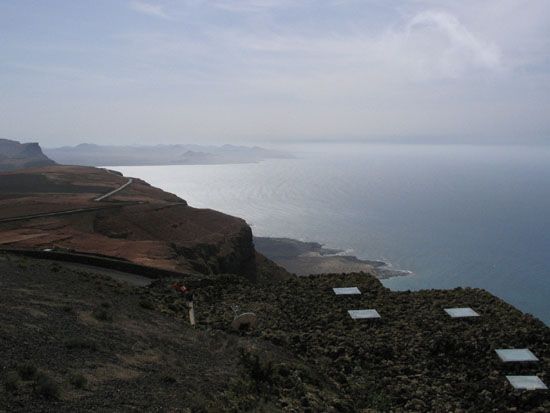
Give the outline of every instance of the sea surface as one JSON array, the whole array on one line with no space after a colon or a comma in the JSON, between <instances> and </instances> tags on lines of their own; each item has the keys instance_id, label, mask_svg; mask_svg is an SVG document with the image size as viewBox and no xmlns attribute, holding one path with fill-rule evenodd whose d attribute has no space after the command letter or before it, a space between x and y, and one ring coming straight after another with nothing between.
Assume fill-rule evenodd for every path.
<instances>
[{"instance_id":1,"label":"sea surface","mask_svg":"<svg viewBox=\"0 0 550 413\"><path fill-rule=\"evenodd\" d=\"M187 200L191 206L214 209L245 218L257 236L286 237L323 243L328 247L344 249L361 258L387 261L393 268L413 271L413 275L385 280L384 284L393 289L447 288L465 286L485 288L510 303L550 324L550 146L463 146L441 145L308 145L292 148L297 159L270 160L254 164L168 166L113 167L127 175L141 178Z\"/></svg>"}]
</instances>

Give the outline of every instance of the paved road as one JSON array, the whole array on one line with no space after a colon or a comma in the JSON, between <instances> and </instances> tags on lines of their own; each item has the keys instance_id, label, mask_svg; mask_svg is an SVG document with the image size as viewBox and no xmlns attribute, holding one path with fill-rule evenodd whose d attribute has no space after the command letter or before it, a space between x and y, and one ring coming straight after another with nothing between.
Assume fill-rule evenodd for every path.
<instances>
[{"instance_id":1,"label":"paved road","mask_svg":"<svg viewBox=\"0 0 550 413\"><path fill-rule=\"evenodd\" d=\"M105 209L114 208L118 208L124 206L137 204L140 202L129 202L122 204L110 205L95 207L86 208L82 208L67 210L53 212L28 215L6 218L0 219L0 223L19 221L31 219L35 218L50 217L54 216L67 215L78 213L87 212Z\"/></svg>"},{"instance_id":2,"label":"paved road","mask_svg":"<svg viewBox=\"0 0 550 413\"><path fill-rule=\"evenodd\" d=\"M97 202L104 200L113 195L119 192L128 186L133 182L133 178L129 178L128 182L127 182L118 188L108 193L98 197L93 200Z\"/></svg>"},{"instance_id":3,"label":"paved road","mask_svg":"<svg viewBox=\"0 0 550 413\"><path fill-rule=\"evenodd\" d=\"M129 202L122 204L114 205L110 205L95 207L80 208L60 211L45 213L34 214L8 218L0 219L0 223L4 223L9 222L25 220L36 218L48 217L73 214L77 213L93 211L98 210L118 207L127 205L131 205L140 203L142 202ZM129 178L128 182L127 182L118 188L108 193L98 197L93 200L95 201L101 201L119 192L125 188L133 182L133 178Z\"/></svg>"}]
</instances>

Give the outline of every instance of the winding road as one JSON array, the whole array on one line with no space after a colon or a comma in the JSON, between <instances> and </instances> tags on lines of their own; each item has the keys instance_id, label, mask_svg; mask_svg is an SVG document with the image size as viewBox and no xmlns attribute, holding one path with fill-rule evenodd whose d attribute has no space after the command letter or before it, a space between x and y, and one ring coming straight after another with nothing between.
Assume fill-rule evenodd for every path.
<instances>
[{"instance_id":1,"label":"winding road","mask_svg":"<svg viewBox=\"0 0 550 413\"><path fill-rule=\"evenodd\" d=\"M133 178L129 178L128 182L127 182L118 188L108 193L98 197L93 200L97 202L102 201L111 196L119 192L124 189L128 186L133 182Z\"/></svg>"},{"instance_id":2,"label":"winding road","mask_svg":"<svg viewBox=\"0 0 550 413\"><path fill-rule=\"evenodd\" d=\"M88 207L59 211L43 213L13 217L0 219L0 223L5 223L17 221L27 220L35 218L39 218L56 216L73 214L77 213L88 212L98 210L113 208L119 208L119 207L141 203L141 201L136 202L127 202L114 205L107 205L95 207ZM128 186L133 182L133 178L129 178L128 182L125 183L121 186L105 194L93 199L93 201L97 202L102 201L126 188Z\"/></svg>"}]
</instances>

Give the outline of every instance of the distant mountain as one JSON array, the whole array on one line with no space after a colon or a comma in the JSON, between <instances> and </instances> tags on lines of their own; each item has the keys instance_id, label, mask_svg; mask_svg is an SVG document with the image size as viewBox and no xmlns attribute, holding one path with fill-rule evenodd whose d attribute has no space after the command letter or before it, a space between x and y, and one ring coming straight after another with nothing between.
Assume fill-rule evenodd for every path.
<instances>
[{"instance_id":1,"label":"distant mountain","mask_svg":"<svg viewBox=\"0 0 550 413\"><path fill-rule=\"evenodd\" d=\"M76 146L68 146L56 148L45 148L44 152L51 158L60 163L64 164L90 166L120 166L143 165L179 165L253 163L268 159L293 158L291 154L285 152L257 147L252 147L229 145L218 146L189 144L173 145L138 146L106 146L84 143Z\"/></svg>"},{"instance_id":2,"label":"distant mountain","mask_svg":"<svg viewBox=\"0 0 550 413\"><path fill-rule=\"evenodd\" d=\"M55 162L48 158L42 151L38 143L21 143L17 141L4 139L0 139L0 171L11 171L25 168L46 166L55 164Z\"/></svg>"}]
</instances>

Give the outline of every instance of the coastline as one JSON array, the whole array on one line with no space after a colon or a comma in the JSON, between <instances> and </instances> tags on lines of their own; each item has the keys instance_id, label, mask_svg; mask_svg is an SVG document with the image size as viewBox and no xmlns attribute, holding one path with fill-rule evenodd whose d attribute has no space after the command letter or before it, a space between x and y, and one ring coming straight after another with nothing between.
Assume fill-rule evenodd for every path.
<instances>
[{"instance_id":1,"label":"coastline","mask_svg":"<svg viewBox=\"0 0 550 413\"><path fill-rule=\"evenodd\" d=\"M412 275L410 271L392 269L390 264L376 260L364 260L349 254L345 250L327 248L316 242L305 242L289 238L261 237L254 237L255 249L288 271L300 276L334 273L351 273L364 272L372 274L381 279Z\"/></svg>"},{"instance_id":2,"label":"coastline","mask_svg":"<svg viewBox=\"0 0 550 413\"><path fill-rule=\"evenodd\" d=\"M89 176L93 171L63 167L69 192L53 199L63 208L71 195L85 206L103 193L112 194L108 202L119 207L89 216L57 212L57 226L39 216L27 220L35 222L21 236L44 228L55 236L56 227L64 230L58 236L65 237L73 224L71 245L63 238L43 243L43 237L35 237L34 254L0 253L0 270L4 275L0 292L0 309L7 334L0 334L3 388L10 391L0 392L0 404L10 410L41 410L50 398L51 406L70 411L114 409L123 405L188 410L190 399L199 411L204 406L217 411L257 411L267 406L272 410L313 411L467 411L548 411L546 392L530 392L519 397L506 379L507 370L496 364L494 348L529 346L541 364L514 367L514 372L536 373L543 379L548 376L548 328L533 316L525 314L485 290L475 288L411 291L391 291L379 279L410 273L404 271L388 273L389 265L383 261L361 260L348 251L326 248L320 243L283 238L252 238L252 231L245 221L213 210L190 208L185 201L137 179L121 194L112 190L125 184L126 178L98 170L99 176ZM451 320L444 309L469 306L479 314L479 321ZM106 253L118 249L133 253L98 268L97 245ZM53 207L46 202L59 187L53 182L50 187L40 183L41 193L34 193L35 206ZM299 275L320 274L308 276L290 276L254 250L254 244ZM374 309L381 320L354 320L352 308ZM179 271L163 271L158 262L175 254ZM64 262L60 258L74 258L73 247L86 248L94 257L80 256L78 261ZM360 294L345 297L334 293L333 288L358 287ZM26 379L21 372L29 364L36 373L34 379ZM233 322L246 314L251 322L235 328ZM83 222L96 222L91 233L82 231ZM36 340L36 331L52 332L45 340ZM160 247L137 250L144 240ZM184 285L193 291L191 296L174 291ZM169 255L160 256L165 241L170 241ZM11 238L14 230L9 222L3 224ZM187 321L190 297L194 315ZM17 198L6 193L5 206ZM113 385L117 392L117 402L112 403ZM23 213L19 203L11 212ZM178 365L183 350L188 357ZM60 167L49 168L62 176ZM84 384L75 386L77 375ZM194 244L184 238L190 233Z\"/></svg>"}]
</instances>

